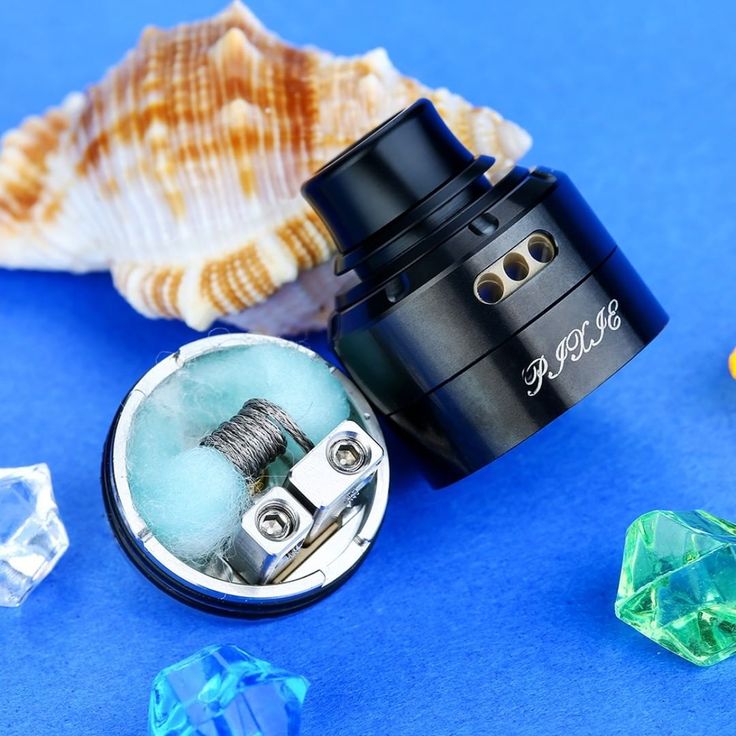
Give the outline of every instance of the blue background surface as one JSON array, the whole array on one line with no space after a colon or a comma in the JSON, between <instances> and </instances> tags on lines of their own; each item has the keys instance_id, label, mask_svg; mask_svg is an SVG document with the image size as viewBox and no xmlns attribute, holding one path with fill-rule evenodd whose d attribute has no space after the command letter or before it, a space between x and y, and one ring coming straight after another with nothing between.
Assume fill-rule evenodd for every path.
<instances>
[{"instance_id":1,"label":"blue background surface","mask_svg":"<svg viewBox=\"0 0 736 736\"><path fill-rule=\"evenodd\" d=\"M435 86L445 85L478 104L490 104L531 131L536 142L526 162L555 166L569 173L672 316L666 332L636 360L575 409L501 460L445 492L433 492L421 476L417 457L391 434L392 499L377 546L357 575L331 597L290 617L260 622L221 619L189 609L152 588L119 552L105 521L98 480L100 451L109 422L126 390L158 357L199 336L178 323L148 321L134 313L113 289L108 276L0 272L0 467L48 461L72 545L52 575L20 610L0 610L0 730L6 734L144 735L150 682L159 669L209 644L229 642L310 678L303 734L708 734L733 732L736 660L703 670L674 657L616 620L613 609L624 531L635 516L654 508L704 508L735 521L734 460L736 385L727 377L726 358L734 342L734 295L736 66L732 31L736 18L734 3L548 2L506 3L377 1L369 3L253 0L253 9L284 38L350 54L385 45L399 69ZM221 8L216 1L87 0L71 3L36 0L32 4L4 2L0 15L0 129L9 127L98 77L134 43L142 26L203 17ZM326 354L325 337L316 334L306 342Z\"/></svg>"}]
</instances>

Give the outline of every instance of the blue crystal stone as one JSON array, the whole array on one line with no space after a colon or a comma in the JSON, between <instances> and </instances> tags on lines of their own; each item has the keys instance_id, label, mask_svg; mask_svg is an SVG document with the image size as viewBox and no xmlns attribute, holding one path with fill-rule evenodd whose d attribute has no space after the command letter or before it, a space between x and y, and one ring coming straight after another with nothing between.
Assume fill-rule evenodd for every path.
<instances>
[{"instance_id":1,"label":"blue crystal stone","mask_svg":"<svg viewBox=\"0 0 736 736\"><path fill-rule=\"evenodd\" d=\"M298 736L300 728L301 708L309 684L306 679L277 668L266 662L253 657L234 645L207 647L180 662L163 669L154 680L149 709L149 733L153 736Z\"/></svg>"}]
</instances>

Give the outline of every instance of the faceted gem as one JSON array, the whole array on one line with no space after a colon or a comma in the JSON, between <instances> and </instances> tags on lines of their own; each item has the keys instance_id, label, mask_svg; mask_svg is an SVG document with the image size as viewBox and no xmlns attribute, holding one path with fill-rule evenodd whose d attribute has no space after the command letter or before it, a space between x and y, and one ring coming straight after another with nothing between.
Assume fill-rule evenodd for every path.
<instances>
[{"instance_id":1,"label":"faceted gem","mask_svg":"<svg viewBox=\"0 0 736 736\"><path fill-rule=\"evenodd\" d=\"M8 469L0 469L0 606L10 607L19 606L33 589L47 576L68 547L68 536L59 515L53 493L50 472L45 463L28 467Z\"/></svg>"},{"instance_id":2,"label":"faceted gem","mask_svg":"<svg viewBox=\"0 0 736 736\"><path fill-rule=\"evenodd\" d=\"M184 660L161 671L154 680L149 709L149 734L153 736L298 736L300 728L301 708L308 686L306 679L277 668L264 661L254 658L235 645L207 647Z\"/></svg>"},{"instance_id":3,"label":"faceted gem","mask_svg":"<svg viewBox=\"0 0 736 736\"><path fill-rule=\"evenodd\" d=\"M736 525L702 511L683 512L653 511L638 518L627 531L621 574L615 610L619 618L662 646L698 665L712 665L736 653Z\"/></svg>"}]
</instances>

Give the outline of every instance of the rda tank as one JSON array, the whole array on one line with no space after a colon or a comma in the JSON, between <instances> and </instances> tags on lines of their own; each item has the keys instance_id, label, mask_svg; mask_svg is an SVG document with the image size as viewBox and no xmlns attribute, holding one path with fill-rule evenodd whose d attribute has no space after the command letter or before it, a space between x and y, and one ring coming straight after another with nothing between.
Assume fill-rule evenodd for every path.
<instances>
[{"instance_id":1,"label":"rda tank","mask_svg":"<svg viewBox=\"0 0 736 736\"><path fill-rule=\"evenodd\" d=\"M338 248L336 271L355 275L350 286L339 295L331 325L333 347L351 375L373 404L439 461L430 477L440 485L464 476L494 460L551 421L610 377L655 337L668 321L665 313L566 175L556 170L515 168L493 187L485 175L494 159L473 155L453 136L429 100L419 100L350 147L304 184L303 193L331 231Z\"/></svg>"}]
</instances>

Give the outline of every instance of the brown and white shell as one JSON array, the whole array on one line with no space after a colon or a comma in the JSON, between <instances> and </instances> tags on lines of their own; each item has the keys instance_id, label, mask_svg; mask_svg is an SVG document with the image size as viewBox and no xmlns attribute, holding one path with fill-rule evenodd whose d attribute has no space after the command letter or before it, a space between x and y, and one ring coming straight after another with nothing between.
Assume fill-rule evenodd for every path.
<instances>
[{"instance_id":1,"label":"brown and white shell","mask_svg":"<svg viewBox=\"0 0 736 736\"><path fill-rule=\"evenodd\" d=\"M138 45L96 85L73 95L41 117L32 117L4 136L0 153L0 266L74 271L111 270L116 287L133 306L145 315L181 318L194 328L204 329L221 316L251 329L282 334L323 326L338 286L329 264L334 247L324 226L299 195L300 183L354 140L421 96L429 97L469 149L497 157L492 176L502 175L530 147L529 135L491 109L474 107L445 89L432 90L398 73L382 48L350 59L311 48L293 48L265 28L239 1L214 18L165 30L146 28Z\"/></svg>"}]
</instances>

